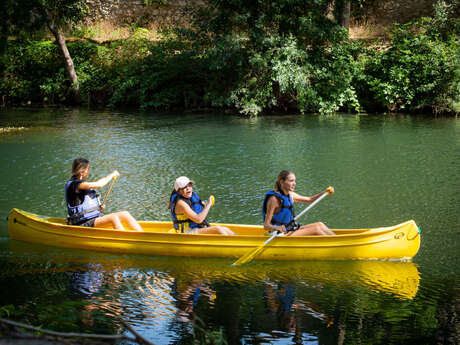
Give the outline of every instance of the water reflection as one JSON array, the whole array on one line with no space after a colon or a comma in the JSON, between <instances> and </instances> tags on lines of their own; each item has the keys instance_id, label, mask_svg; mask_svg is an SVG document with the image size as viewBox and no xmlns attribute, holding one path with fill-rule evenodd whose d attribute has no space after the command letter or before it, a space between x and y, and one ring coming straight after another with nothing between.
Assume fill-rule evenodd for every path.
<instances>
[{"instance_id":1,"label":"water reflection","mask_svg":"<svg viewBox=\"0 0 460 345\"><path fill-rule=\"evenodd\" d=\"M253 343L297 343L352 344L366 341L375 344L384 344L387 339L380 332L389 327L394 344L403 339L418 339L415 324L423 321L430 328L435 327L430 320L441 320L445 326L453 332L453 309L450 305L438 306L439 294L444 293L445 281L419 289L420 274L416 265L410 262L315 262L258 262L242 267L233 267L229 260L196 259L122 255L63 249L13 241L9 241L11 269L2 271L0 283L23 280L27 276L36 278L27 282L36 292L59 282L64 283L63 297L83 302L81 322L88 327L96 324L100 313L115 321L120 317L127 319L140 334L157 343L166 344L174 340L180 343L192 343L198 326L212 332L224 332L230 344ZM14 299L19 306L34 295L21 293L17 291ZM433 306L420 310L420 300L428 306L431 299ZM407 322L415 331L407 333ZM123 329L120 324L110 331ZM451 297L443 296L447 303ZM455 296L453 289L449 295Z\"/></svg>"},{"instance_id":2,"label":"water reflection","mask_svg":"<svg viewBox=\"0 0 460 345\"><path fill-rule=\"evenodd\" d=\"M231 267L232 260L220 259L163 258L138 255L121 255L80 251L31 244L12 240L9 247L17 256L17 260L24 260L24 253L33 251L35 259L52 254L52 258L48 258L47 263L52 262L58 265L69 264L80 264L85 265L89 262L97 261L97 265L88 265L88 270L94 271L92 277L86 277L87 280L100 282L99 271L112 272L117 279L128 280L138 279L138 284L152 284L163 289L168 288L174 280L170 275L192 282L216 281L243 284L263 282L267 280L286 282L292 281L300 285L313 285L317 282L334 286L360 286L372 291L390 293L401 299L411 299L416 296L420 280L420 275L417 267L413 262L369 261L309 261L275 262L265 261L257 262L244 266ZM164 272L168 276L145 274L147 268L153 268L159 272ZM72 254L78 252L77 256Z\"/></svg>"},{"instance_id":3,"label":"water reflection","mask_svg":"<svg viewBox=\"0 0 460 345\"><path fill-rule=\"evenodd\" d=\"M189 337L194 326L200 319L206 324L225 329L226 333L235 336L234 343L241 341L241 336L276 343L277 339L289 339L295 344L325 337L317 333L318 328L327 334L337 332L344 327L343 322L352 322L355 315L365 314L370 300L381 299L383 304L376 308L380 311L386 311L385 300L398 307L399 301L408 301L416 297L420 278L417 266L410 262L383 262L379 261L359 262L256 262L247 266L233 267L229 260L173 258L158 258L146 256L117 255L56 248L14 241L10 241L11 263L22 263L22 270L14 274L38 274L52 278L66 271L68 283L68 295L86 303L84 323L90 326L93 322L92 313L99 311L115 319L122 317L129 320L140 334L149 334L155 329L154 339L164 339ZM340 306L338 311L331 307L344 296L348 301L346 319ZM248 327L245 332L240 327ZM391 323L396 321L387 319Z\"/></svg>"},{"instance_id":4,"label":"water reflection","mask_svg":"<svg viewBox=\"0 0 460 345\"><path fill-rule=\"evenodd\" d=\"M183 322L191 321L195 321L195 309L200 299L205 298L209 307L212 308L214 301L216 298L216 291L212 289L209 283L203 280L194 280L189 283L176 279L175 283L173 287L172 294L176 300L178 309L176 319Z\"/></svg>"},{"instance_id":5,"label":"water reflection","mask_svg":"<svg viewBox=\"0 0 460 345\"><path fill-rule=\"evenodd\" d=\"M104 278L104 273L101 269L100 265L93 265L89 264L87 270L78 270L78 271L69 273L69 292L71 296L81 297L82 296L89 297L94 294L99 292Z\"/></svg>"}]
</instances>

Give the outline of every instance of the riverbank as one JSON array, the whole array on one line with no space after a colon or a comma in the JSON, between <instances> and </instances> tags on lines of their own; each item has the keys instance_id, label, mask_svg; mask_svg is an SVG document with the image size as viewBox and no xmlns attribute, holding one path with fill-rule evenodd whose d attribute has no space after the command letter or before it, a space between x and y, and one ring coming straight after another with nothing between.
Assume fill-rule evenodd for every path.
<instances>
[{"instance_id":1,"label":"riverbank","mask_svg":"<svg viewBox=\"0 0 460 345\"><path fill-rule=\"evenodd\" d=\"M94 27L81 27L72 33L80 39L67 40L67 45L74 63L78 82L71 88L58 46L50 39L18 39L8 41L7 52L1 59L0 97L3 105L28 104L51 105L75 102L87 105L115 108L128 106L144 110L186 110L207 108L233 111L249 116L267 113L400 112L457 115L460 111L460 43L458 39L460 21L453 8L439 4L433 18L420 18L412 22L393 26L389 32L378 28L372 34L367 30L351 30L351 35L333 20L325 16L322 6L308 5L302 2L304 7L288 11L275 6L259 9L255 4L241 4L228 16L227 3L220 3L213 14L198 12L188 26L159 31L152 28L134 25L127 31L112 30L108 26L101 30L112 34L96 34ZM309 23L301 14L311 10ZM249 22L239 21L241 17L252 18ZM363 24L360 28L372 28Z\"/></svg>"}]
</instances>

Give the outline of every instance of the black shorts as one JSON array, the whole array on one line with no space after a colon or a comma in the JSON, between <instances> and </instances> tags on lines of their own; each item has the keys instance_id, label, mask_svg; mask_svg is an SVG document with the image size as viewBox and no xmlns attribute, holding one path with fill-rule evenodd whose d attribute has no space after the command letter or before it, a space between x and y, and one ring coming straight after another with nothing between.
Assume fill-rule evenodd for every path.
<instances>
[{"instance_id":1,"label":"black shorts","mask_svg":"<svg viewBox=\"0 0 460 345\"><path fill-rule=\"evenodd\" d=\"M79 224L74 224L76 225L86 227L94 227L95 219L97 218L93 218L91 219L90 219Z\"/></svg>"}]
</instances>

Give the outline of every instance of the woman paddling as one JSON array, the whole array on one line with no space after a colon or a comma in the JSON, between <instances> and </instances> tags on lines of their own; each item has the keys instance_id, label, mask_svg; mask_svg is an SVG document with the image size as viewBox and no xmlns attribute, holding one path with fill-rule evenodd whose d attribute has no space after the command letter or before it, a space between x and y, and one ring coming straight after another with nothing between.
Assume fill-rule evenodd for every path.
<instances>
[{"instance_id":1,"label":"woman paddling","mask_svg":"<svg viewBox=\"0 0 460 345\"><path fill-rule=\"evenodd\" d=\"M212 234L235 235L235 233L226 227L218 226L212 226L207 222L206 218L210 209L213 204L213 198L211 195L206 205L202 202L197 193L193 192L193 187L194 181L191 181L187 176L182 176L175 179L174 188L170 196L169 209L170 209L174 227L177 232L195 234Z\"/></svg>"},{"instance_id":2,"label":"woman paddling","mask_svg":"<svg viewBox=\"0 0 460 345\"><path fill-rule=\"evenodd\" d=\"M90 168L89 161L84 158L77 158L73 161L72 168L72 176L65 186L65 193L68 212L68 224L90 227L102 227L111 224L113 228L121 230L126 230L122 222L127 223L132 230L143 231L141 227L128 211L122 211L105 215L101 213L105 206L100 204L98 197L94 189L102 188L113 179L119 177L119 172L115 170L110 174L94 182L90 182L86 181L90 173Z\"/></svg>"},{"instance_id":3,"label":"woman paddling","mask_svg":"<svg viewBox=\"0 0 460 345\"><path fill-rule=\"evenodd\" d=\"M271 231L277 231L284 233L288 236L317 235L335 235L324 223L318 222L306 225L297 224L294 220L294 202L305 203L312 203L324 193L319 193L310 197L302 196L294 192L296 184L296 179L294 173L290 171L284 170L279 173L273 190L269 191L265 196L262 209L264 220L264 229Z\"/></svg>"}]
</instances>

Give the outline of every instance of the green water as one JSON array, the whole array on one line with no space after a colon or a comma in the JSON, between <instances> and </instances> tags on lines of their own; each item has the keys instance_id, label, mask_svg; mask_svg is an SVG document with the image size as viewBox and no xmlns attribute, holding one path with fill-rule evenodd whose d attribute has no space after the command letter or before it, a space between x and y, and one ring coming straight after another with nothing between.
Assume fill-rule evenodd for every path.
<instances>
[{"instance_id":1,"label":"green water","mask_svg":"<svg viewBox=\"0 0 460 345\"><path fill-rule=\"evenodd\" d=\"M203 320L208 337L221 331L229 344L299 344L411 344L459 344L458 324L460 303L459 213L460 119L413 117L395 115L273 116L252 119L216 114L144 114L128 112L73 110L15 110L0 111L0 127L24 127L20 130L0 134L0 151L2 162L0 173L0 262L2 266L0 307L13 303L17 320L28 320L27 315L35 315L35 323L66 331L84 330L97 333L123 333L117 317L122 316L141 334L156 344L184 344L192 342L191 330ZM331 184L337 192L324 199L302 218L303 222L323 221L332 228L390 226L413 218L422 230L422 247L412 263L387 263L376 271L375 263L340 262L335 264L312 262L297 263L255 262L237 270L230 269L231 261L120 255L56 248L9 240L5 218L12 207L50 216L65 216L63 186L69 175L72 159L78 156L90 158L92 178L96 179L117 168L121 174L113 188L106 212L127 209L138 219L165 220L169 218L167 204L175 177L185 174L196 182L195 189L203 199L212 193L217 200L208 217L214 222L261 224L260 206L264 193L271 188L278 172L284 168L294 171L297 178L296 192L306 195L317 193Z\"/></svg>"}]
</instances>

